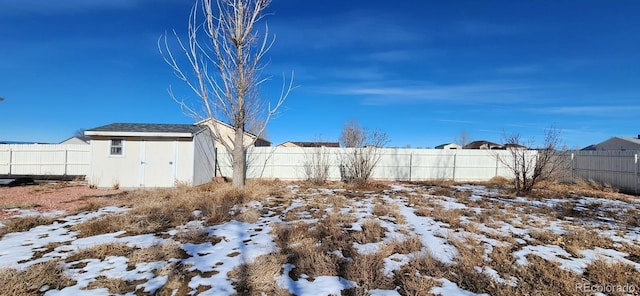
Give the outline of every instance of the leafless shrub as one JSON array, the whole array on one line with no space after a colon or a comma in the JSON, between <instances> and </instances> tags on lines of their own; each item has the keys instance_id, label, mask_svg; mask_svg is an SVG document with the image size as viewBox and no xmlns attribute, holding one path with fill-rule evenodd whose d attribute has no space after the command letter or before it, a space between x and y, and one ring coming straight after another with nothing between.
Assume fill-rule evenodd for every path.
<instances>
[{"instance_id":1,"label":"leafless shrub","mask_svg":"<svg viewBox=\"0 0 640 296\"><path fill-rule=\"evenodd\" d=\"M546 180L559 180L566 172L568 163L565 150L560 149L560 131L553 127L545 129L545 137L543 147L534 151L529 150L524 144L519 134L503 135L508 156L496 154L497 159L510 170L514 177L513 182L517 194L527 194L531 192L538 182ZM531 142L525 144L531 145Z\"/></svg>"},{"instance_id":2,"label":"leafless shrub","mask_svg":"<svg viewBox=\"0 0 640 296\"><path fill-rule=\"evenodd\" d=\"M381 158L382 154L382 148L389 142L387 134L377 130L371 131L360 126L359 122L355 120L351 120L345 124L340 137L340 142L342 147L346 148L340 157L341 159L341 171L342 179L348 183L367 183L372 175L374 169Z\"/></svg>"},{"instance_id":3,"label":"leafless shrub","mask_svg":"<svg viewBox=\"0 0 640 296\"><path fill-rule=\"evenodd\" d=\"M311 148L305 148L305 156L303 165L304 169L305 175L308 181L316 185L321 185L325 184L328 179L329 175L329 170L331 165L330 158L330 148L322 147L313 147Z\"/></svg>"}]
</instances>

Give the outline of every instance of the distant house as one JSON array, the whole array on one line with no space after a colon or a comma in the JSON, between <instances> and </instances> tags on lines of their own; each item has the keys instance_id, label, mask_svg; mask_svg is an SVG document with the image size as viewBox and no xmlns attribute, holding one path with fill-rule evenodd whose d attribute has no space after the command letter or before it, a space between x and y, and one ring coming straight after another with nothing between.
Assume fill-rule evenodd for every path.
<instances>
[{"instance_id":1,"label":"distant house","mask_svg":"<svg viewBox=\"0 0 640 296\"><path fill-rule=\"evenodd\" d=\"M234 139L234 131L232 126L228 124L218 120L213 120L207 119L199 122L194 125L200 126L204 125L208 126L211 130L215 132L217 128L217 130L220 134L221 137L228 139ZM244 144L248 146L251 142L255 140L254 146L259 147L265 147L271 146L271 142L261 138L257 138L257 136L249 132L245 132L244 140ZM224 148L223 143L216 139L215 148Z\"/></svg>"},{"instance_id":2,"label":"distant house","mask_svg":"<svg viewBox=\"0 0 640 296\"><path fill-rule=\"evenodd\" d=\"M442 149L447 150L458 149L462 149L462 146L454 143L445 143L447 144L443 144L436 146L435 145L435 149Z\"/></svg>"},{"instance_id":3,"label":"distant house","mask_svg":"<svg viewBox=\"0 0 640 296\"><path fill-rule=\"evenodd\" d=\"M605 151L640 151L640 134L636 137L613 137L603 142L596 144L590 145L580 150Z\"/></svg>"},{"instance_id":4,"label":"distant house","mask_svg":"<svg viewBox=\"0 0 640 296\"><path fill-rule=\"evenodd\" d=\"M84 136L83 137L73 136L59 143L60 144L80 144L84 145L86 144L88 145L90 140L88 137Z\"/></svg>"},{"instance_id":5,"label":"distant house","mask_svg":"<svg viewBox=\"0 0 640 296\"><path fill-rule=\"evenodd\" d=\"M502 148L500 149L510 149L523 150L527 150L530 149L526 146L518 144L504 144Z\"/></svg>"},{"instance_id":6,"label":"distant house","mask_svg":"<svg viewBox=\"0 0 640 296\"><path fill-rule=\"evenodd\" d=\"M299 142L287 141L277 146L280 147L325 147L336 148L340 147L338 142Z\"/></svg>"},{"instance_id":7,"label":"distant house","mask_svg":"<svg viewBox=\"0 0 640 296\"><path fill-rule=\"evenodd\" d=\"M479 141L474 141L468 144L463 146L463 149L482 149L486 150L503 149L503 146L499 144L488 141L481 140Z\"/></svg>"},{"instance_id":8,"label":"distant house","mask_svg":"<svg viewBox=\"0 0 640 296\"><path fill-rule=\"evenodd\" d=\"M212 132L205 126L199 126L187 124L153 124L131 123L114 123L87 130L83 133L90 138L91 155L89 172L87 178L89 185L101 188L143 188L172 187L179 183L191 185L198 185L211 181L214 176L215 158L215 152Z\"/></svg>"}]
</instances>

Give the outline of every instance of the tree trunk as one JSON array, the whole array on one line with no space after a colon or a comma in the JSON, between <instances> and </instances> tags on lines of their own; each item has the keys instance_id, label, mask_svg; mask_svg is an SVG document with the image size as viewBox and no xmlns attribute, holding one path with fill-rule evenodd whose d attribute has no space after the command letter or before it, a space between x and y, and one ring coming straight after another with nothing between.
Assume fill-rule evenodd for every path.
<instances>
[{"instance_id":1,"label":"tree trunk","mask_svg":"<svg viewBox=\"0 0 640 296\"><path fill-rule=\"evenodd\" d=\"M233 177L232 182L234 188L244 188L245 184L246 172L246 150L244 146L244 131L240 128L235 127L234 131L235 131L234 137L233 158Z\"/></svg>"}]
</instances>

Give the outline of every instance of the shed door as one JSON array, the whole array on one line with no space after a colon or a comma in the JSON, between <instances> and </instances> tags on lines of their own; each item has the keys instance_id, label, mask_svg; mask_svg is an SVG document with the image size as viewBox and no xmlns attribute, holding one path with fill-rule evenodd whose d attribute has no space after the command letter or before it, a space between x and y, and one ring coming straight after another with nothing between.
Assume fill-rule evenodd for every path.
<instances>
[{"instance_id":1,"label":"shed door","mask_svg":"<svg viewBox=\"0 0 640 296\"><path fill-rule=\"evenodd\" d=\"M141 159L141 174L140 178L141 182L141 187L171 187L175 185L175 141L146 140L142 142Z\"/></svg>"}]
</instances>

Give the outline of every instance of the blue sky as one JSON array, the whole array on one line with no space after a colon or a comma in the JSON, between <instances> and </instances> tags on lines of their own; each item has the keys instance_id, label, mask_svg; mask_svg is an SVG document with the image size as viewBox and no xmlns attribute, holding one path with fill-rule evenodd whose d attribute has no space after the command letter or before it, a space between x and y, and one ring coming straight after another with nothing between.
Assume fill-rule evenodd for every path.
<instances>
[{"instance_id":1,"label":"blue sky","mask_svg":"<svg viewBox=\"0 0 640 296\"><path fill-rule=\"evenodd\" d=\"M464 130L474 140L502 141L502 133L519 133L522 137L540 142L545 128L553 125L562 130L563 141L571 148L583 147L616 136L635 136L640 133L640 22L638 1L424 1L318 1L274 0L266 21L277 38L264 74L275 76L261 89L264 96L274 98L279 94L282 74L295 71L297 89L291 94L280 115L271 122L268 129L269 139L276 144L290 140L305 141L321 135L325 140L336 140L345 121L357 118L363 126L388 132L392 146L431 147L454 140ZM180 98L194 99L163 61L157 49L157 39L166 31L185 32L192 0L0 0L0 97L7 98L0 103L0 140L58 142L73 135L74 131L116 122L193 123L167 95L167 88L172 85Z\"/></svg>"}]
</instances>

